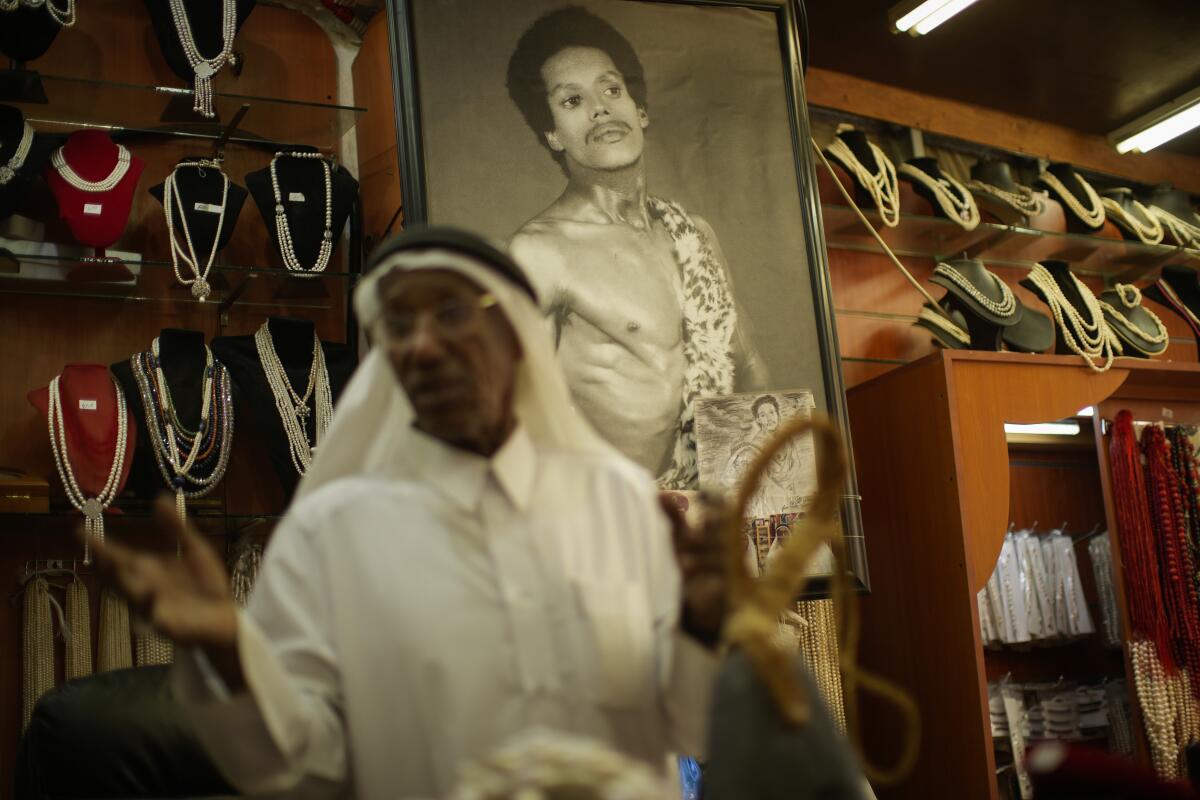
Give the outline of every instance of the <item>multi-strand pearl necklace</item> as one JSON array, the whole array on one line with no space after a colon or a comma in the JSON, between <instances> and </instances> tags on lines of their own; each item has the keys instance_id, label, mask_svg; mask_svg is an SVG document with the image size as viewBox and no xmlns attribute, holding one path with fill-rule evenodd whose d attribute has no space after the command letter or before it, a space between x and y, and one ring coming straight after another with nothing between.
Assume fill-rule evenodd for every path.
<instances>
[{"instance_id":1,"label":"multi-strand pearl necklace","mask_svg":"<svg viewBox=\"0 0 1200 800\"><path fill-rule=\"evenodd\" d=\"M1072 173L1073 177L1088 199L1088 207L1084 206L1056 175L1047 170L1039 173L1038 179L1052 190L1067 206L1074 214L1090 228L1101 228L1105 220L1105 207L1095 189L1077 173Z\"/></svg>"},{"instance_id":2,"label":"multi-strand pearl necklace","mask_svg":"<svg viewBox=\"0 0 1200 800\"><path fill-rule=\"evenodd\" d=\"M1149 211L1161 224L1165 231L1169 231L1177 243L1182 246L1194 248L1200 248L1200 226L1191 223L1157 206L1150 206Z\"/></svg>"},{"instance_id":3,"label":"multi-strand pearl necklace","mask_svg":"<svg viewBox=\"0 0 1200 800\"><path fill-rule=\"evenodd\" d=\"M918 320L945 332L965 347L970 345L970 336L966 331L939 313L924 305L918 315Z\"/></svg>"},{"instance_id":4,"label":"multi-strand pearl necklace","mask_svg":"<svg viewBox=\"0 0 1200 800\"><path fill-rule=\"evenodd\" d=\"M23 165L31 148L34 138L34 131L28 122L24 122L22 136L18 143L14 152L7 162L0 165L0 186L5 185L11 181Z\"/></svg>"},{"instance_id":5,"label":"multi-strand pearl necklace","mask_svg":"<svg viewBox=\"0 0 1200 800\"><path fill-rule=\"evenodd\" d=\"M109 474L100 492L93 498L86 497L74 477L66 434L59 385L61 376L55 376L49 384L48 421L49 439L57 470L71 504L85 515L85 545L84 564L90 564L90 540L93 535L103 542L104 536L103 513L117 494L125 462L128 431L125 396L119 383L110 374L116 398L117 412L117 435L113 459Z\"/></svg>"},{"instance_id":6,"label":"multi-strand pearl necklace","mask_svg":"<svg viewBox=\"0 0 1200 800\"><path fill-rule=\"evenodd\" d=\"M1102 299L1097 300L1109 323L1115 323L1129 334L1125 341L1147 355L1153 355L1162 351L1158 349L1151 351L1141 347L1139 343L1144 342L1150 345L1160 345L1168 342L1169 334L1165 325L1158 316L1147 307L1141 307L1155 325L1156 332L1152 334L1147 333L1128 319L1121 311ZM1118 295L1121 304L1126 309L1131 310L1140 306L1142 297L1139 289L1131 284L1116 284L1114 288Z\"/></svg>"},{"instance_id":7,"label":"multi-strand pearl necklace","mask_svg":"<svg viewBox=\"0 0 1200 800\"><path fill-rule=\"evenodd\" d=\"M1015 295L1006 284L990 272L988 274L999 288L1002 297L998 303L985 295L967 278L951 265L942 262L937 264L933 273L949 280L965 292L974 300L988 311L997 317L1006 318L1010 316L1016 311L1017 305Z\"/></svg>"},{"instance_id":8,"label":"multi-strand pearl necklace","mask_svg":"<svg viewBox=\"0 0 1200 800\"><path fill-rule=\"evenodd\" d=\"M1102 373L1111 367L1115 351L1120 352L1121 345L1108 326L1098 300L1090 290L1075 275L1071 275L1091 320L1085 320L1080 312L1066 297L1052 274L1042 264L1035 264L1028 275L1029 279L1040 291L1046 304L1051 310L1055 321L1067 347L1083 358L1092 370ZM1106 360L1103 366L1097 366L1097 361L1102 357Z\"/></svg>"},{"instance_id":9,"label":"multi-strand pearl necklace","mask_svg":"<svg viewBox=\"0 0 1200 800\"><path fill-rule=\"evenodd\" d=\"M980 221L979 212L973 197L965 186L948 175L935 178L913 165L905 163L899 167L899 172L925 187L934 196L945 216L960 224L964 229L970 231L977 227Z\"/></svg>"},{"instance_id":10,"label":"multi-strand pearl necklace","mask_svg":"<svg viewBox=\"0 0 1200 800\"><path fill-rule=\"evenodd\" d=\"M1145 221L1139 220L1136 216L1125 209L1122 204L1112 198L1102 196L1101 201L1107 217L1112 219L1114 223L1131 232L1142 242L1146 244L1158 244L1163 240L1164 232L1161 224L1154 214L1146 206L1135 199L1131 200L1134 209L1140 212Z\"/></svg>"},{"instance_id":11,"label":"multi-strand pearl necklace","mask_svg":"<svg viewBox=\"0 0 1200 800\"><path fill-rule=\"evenodd\" d=\"M1174 732L1175 721L1167 685L1167 676L1151 641L1140 640L1129 642L1130 657L1133 667L1135 688L1151 753L1152 761L1159 776L1169 780L1178 777L1180 753Z\"/></svg>"},{"instance_id":12,"label":"multi-strand pearl necklace","mask_svg":"<svg viewBox=\"0 0 1200 800\"><path fill-rule=\"evenodd\" d=\"M15 11L22 4L30 8L36 8L43 5L53 20L63 27L72 27L76 22L75 0L66 0L65 8L60 8L55 5L54 0L0 0L0 11L7 12Z\"/></svg>"},{"instance_id":13,"label":"multi-strand pearl necklace","mask_svg":"<svg viewBox=\"0 0 1200 800\"><path fill-rule=\"evenodd\" d=\"M1044 204L1041 199L1030 187L1018 185L1015 192L1002 189L994 185L973 179L966 182L966 186L972 193L991 197L1009 206L1024 216L1030 217L1040 215L1044 209Z\"/></svg>"},{"instance_id":14,"label":"multi-strand pearl necklace","mask_svg":"<svg viewBox=\"0 0 1200 800\"><path fill-rule=\"evenodd\" d=\"M316 273L324 271L329 261L333 248L332 215L332 178L330 164L320 153L298 152L277 152L269 165L275 203L275 225L278 243L285 266L292 271L306 273ZM311 268L306 268L300 261L296 254L277 173L276 162L283 157L303 159L312 159L320 161L323 170L325 202L324 209L324 228L323 237L315 260Z\"/></svg>"},{"instance_id":15,"label":"multi-strand pearl necklace","mask_svg":"<svg viewBox=\"0 0 1200 800\"><path fill-rule=\"evenodd\" d=\"M303 475L311 463L314 451L321 443L332 417L332 401L328 374L320 341L314 331L313 352L307 388L302 397L295 391L275 350L268 323L264 323L255 334L255 341L261 365L274 397L285 433L289 441L291 458L298 473ZM306 428L307 417L312 413L308 406L309 398L315 394L316 412L314 442L310 445Z\"/></svg>"},{"instance_id":16,"label":"multi-strand pearl necklace","mask_svg":"<svg viewBox=\"0 0 1200 800\"><path fill-rule=\"evenodd\" d=\"M222 479L228 465L234 422L231 383L228 371L214 359L211 349L205 346L206 361L203 376L199 426L194 432L185 427L179 417L162 366L158 338L154 338L150 352L136 353L130 360L131 369L140 392L153 451L161 476L176 494L176 507L181 519L186 517L186 499L204 496Z\"/></svg>"},{"instance_id":17,"label":"multi-strand pearl necklace","mask_svg":"<svg viewBox=\"0 0 1200 800\"><path fill-rule=\"evenodd\" d=\"M211 287L207 280L215 258L221 236L228 198L229 178L221 169L219 161L207 159L195 162L189 162L178 165L163 183L163 203L167 229L169 235L173 268L176 277L182 285L190 286L193 297L202 302L211 295ZM205 168L215 169L223 178L223 187L218 219L210 252L202 270L199 265L199 261L192 239L187 219L187 208L176 184L176 175L181 167L199 168L202 172ZM187 252L183 250L177 239L173 222L175 208L178 212L179 226L184 234ZM181 259L192 273L193 278L185 279L181 273L179 263Z\"/></svg>"},{"instance_id":18,"label":"multi-strand pearl necklace","mask_svg":"<svg viewBox=\"0 0 1200 800\"><path fill-rule=\"evenodd\" d=\"M66 161L64 147L56 148L51 157L51 162L56 171L64 181L75 188L88 193L100 193L113 190L125 176L130 166L131 158L129 151L123 145L117 145L117 160L109 175L97 181L90 181L80 177Z\"/></svg>"},{"instance_id":19,"label":"multi-strand pearl necklace","mask_svg":"<svg viewBox=\"0 0 1200 800\"><path fill-rule=\"evenodd\" d=\"M235 64L236 58L231 51L236 32L237 11L236 0L222 0L222 47L217 55L207 58L201 55L196 44L183 0L169 0L169 7L183 52L194 73L194 103L193 110L208 118L214 118L211 80L226 63Z\"/></svg>"},{"instance_id":20,"label":"multi-strand pearl necklace","mask_svg":"<svg viewBox=\"0 0 1200 800\"><path fill-rule=\"evenodd\" d=\"M883 223L889 227L896 227L900 221L899 191L896 170L892 162L877 145L868 141L868 145L874 158L876 171L872 172L859 160L851 148L839 137L835 137L826 151L853 174L859 183L874 200Z\"/></svg>"}]
</instances>

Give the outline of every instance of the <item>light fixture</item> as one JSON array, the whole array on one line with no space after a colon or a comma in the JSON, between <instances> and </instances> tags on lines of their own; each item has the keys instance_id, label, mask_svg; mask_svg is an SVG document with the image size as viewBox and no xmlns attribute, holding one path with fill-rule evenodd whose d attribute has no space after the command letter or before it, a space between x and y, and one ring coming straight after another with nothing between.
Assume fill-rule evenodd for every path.
<instances>
[{"instance_id":1,"label":"light fixture","mask_svg":"<svg viewBox=\"0 0 1200 800\"><path fill-rule=\"evenodd\" d=\"M1075 413L1075 417L1080 417L1091 418L1095 416L1095 410L1094 406L1086 406Z\"/></svg>"},{"instance_id":2,"label":"light fixture","mask_svg":"<svg viewBox=\"0 0 1200 800\"><path fill-rule=\"evenodd\" d=\"M1133 152L1144 153L1193 129L1200 126L1200 88L1197 88L1151 111L1110 134L1108 138L1122 154Z\"/></svg>"},{"instance_id":3,"label":"light fixture","mask_svg":"<svg viewBox=\"0 0 1200 800\"><path fill-rule=\"evenodd\" d=\"M1078 423L1072 422L1051 422L1053 423L1017 424L1006 423L1004 427L1006 434L1029 435L1075 436L1079 434L1081 429Z\"/></svg>"},{"instance_id":4,"label":"light fixture","mask_svg":"<svg viewBox=\"0 0 1200 800\"><path fill-rule=\"evenodd\" d=\"M889 9L889 15L894 31L902 33L906 32L913 36L924 35L976 2L978 0L907 0Z\"/></svg>"}]
</instances>

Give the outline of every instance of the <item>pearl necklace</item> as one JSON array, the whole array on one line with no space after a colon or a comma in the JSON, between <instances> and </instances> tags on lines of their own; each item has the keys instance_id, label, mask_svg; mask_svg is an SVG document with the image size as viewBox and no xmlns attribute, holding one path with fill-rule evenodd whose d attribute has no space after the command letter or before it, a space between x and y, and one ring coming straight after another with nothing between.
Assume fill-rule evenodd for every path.
<instances>
[{"instance_id":1,"label":"pearl necklace","mask_svg":"<svg viewBox=\"0 0 1200 800\"><path fill-rule=\"evenodd\" d=\"M1001 293L1001 300L997 302L984 295L971 281L950 265L942 262L935 267L934 274L944 277L959 287L978 303L995 316L1006 318L1012 316L1017 307L1015 295L1007 285L992 273L987 273L999 288Z\"/></svg>"},{"instance_id":2,"label":"pearl necklace","mask_svg":"<svg viewBox=\"0 0 1200 800\"><path fill-rule=\"evenodd\" d=\"M307 389L303 397L296 393L275 350L268 323L264 323L255 334L255 341L261 365L276 402L276 406L289 442L291 459L298 473L302 476L310 465L315 451L322 441L332 417L332 402L328 374L320 341L314 331L313 353ZM308 401L315 391L316 397L315 442L310 446L305 424L310 412Z\"/></svg>"},{"instance_id":3,"label":"pearl necklace","mask_svg":"<svg viewBox=\"0 0 1200 800\"><path fill-rule=\"evenodd\" d=\"M896 227L900 220L898 181L894 165L876 144L867 142L875 161L876 172L872 172L860 161L849 146L840 137L835 137L826 151L853 174L861 186L865 189L875 202L882 221L887 227Z\"/></svg>"},{"instance_id":4,"label":"pearl necklace","mask_svg":"<svg viewBox=\"0 0 1200 800\"><path fill-rule=\"evenodd\" d=\"M203 303L211 294L211 287L207 280L217 253L226 211L229 186L229 178L220 168L220 161L206 160L178 165L163 183L163 205L170 242L173 269L176 277L182 285L191 287L192 296ZM221 204L215 232L209 256L203 270L199 269L198 260L187 219L186 207L176 185L176 174L181 167L193 167L202 170L208 167L216 169L223 178L223 186ZM177 207L180 227L184 234L187 252L180 246L176 236L173 221L173 207ZM193 278L185 279L180 271L179 262L181 258L192 273Z\"/></svg>"},{"instance_id":5,"label":"pearl necklace","mask_svg":"<svg viewBox=\"0 0 1200 800\"><path fill-rule=\"evenodd\" d=\"M1148 308L1142 307L1144 312L1150 317L1156 328L1156 333L1148 334L1133 323L1115 307L1098 297L1098 302L1109 322L1116 322L1118 326L1127 331L1132 339L1131 344L1140 351L1149 355L1155 354L1139 346L1136 342L1146 342L1152 345L1159 345L1168 341L1169 334L1162 320ZM1142 297L1140 290L1132 284L1115 284L1115 289L1124 308L1131 310L1140 306Z\"/></svg>"},{"instance_id":6,"label":"pearl necklace","mask_svg":"<svg viewBox=\"0 0 1200 800\"><path fill-rule=\"evenodd\" d=\"M1108 218L1112 219L1115 223L1136 235L1140 241L1146 244L1157 244L1162 241L1164 234L1163 228L1157 217L1144 205L1135 199L1131 200L1134 208L1140 211L1143 216L1148 222L1144 223L1126 210L1120 203L1110 197L1102 197L1101 201Z\"/></svg>"},{"instance_id":7,"label":"pearl necklace","mask_svg":"<svg viewBox=\"0 0 1200 800\"><path fill-rule=\"evenodd\" d=\"M85 515L85 545L84 564L90 564L90 538L95 535L102 542L104 538L103 511L110 505L117 493L125 461L128 430L127 425L125 396L119 383L111 376L117 403L117 437L113 460L106 482L95 498L85 497L74 476L70 459L59 386L61 376L55 376L49 384L48 419L49 439L57 470L71 504Z\"/></svg>"},{"instance_id":8,"label":"pearl necklace","mask_svg":"<svg viewBox=\"0 0 1200 800\"><path fill-rule=\"evenodd\" d=\"M153 450L161 475L176 494L176 507L181 519L186 517L186 499L204 496L221 480L227 468L234 423L231 382L226 368L214 359L212 352L207 346L201 398L201 416L197 431L187 430L179 420L168 383L163 372L159 349L159 338L154 338L150 352L136 354L130 359L131 369L139 388ZM186 456L181 456L182 448L187 448ZM207 467L207 474L200 474Z\"/></svg>"},{"instance_id":9,"label":"pearl necklace","mask_svg":"<svg viewBox=\"0 0 1200 800\"><path fill-rule=\"evenodd\" d=\"M270 174L275 202L275 226L279 248L286 267L292 271L306 273L316 273L324 271L329 261L333 248L332 217L332 181L330 163L320 153L296 152L277 152L270 163ZM324 214L325 224L323 236L314 265L310 268L305 268L296 255L277 174L276 163L282 157L320 160L323 169L325 196Z\"/></svg>"},{"instance_id":10,"label":"pearl necklace","mask_svg":"<svg viewBox=\"0 0 1200 800\"><path fill-rule=\"evenodd\" d=\"M0 165L0 186L5 185L11 181L23 165L31 148L34 138L34 132L28 122L24 122L22 137L19 141L13 154L7 162Z\"/></svg>"},{"instance_id":11,"label":"pearl necklace","mask_svg":"<svg viewBox=\"0 0 1200 800\"><path fill-rule=\"evenodd\" d=\"M1089 207L1085 208L1072 192L1067 188L1059 178L1049 171L1041 171L1038 176L1038 180L1047 185L1071 210L1075 215L1089 227L1094 228L1101 228L1105 220L1105 207L1095 189L1077 173L1072 173L1077 183L1083 190L1087 196Z\"/></svg>"},{"instance_id":12,"label":"pearl necklace","mask_svg":"<svg viewBox=\"0 0 1200 800\"><path fill-rule=\"evenodd\" d=\"M970 336L966 331L940 314L924 305L918 315L918 320L933 326L945 332L964 346L970 346Z\"/></svg>"},{"instance_id":13,"label":"pearl necklace","mask_svg":"<svg viewBox=\"0 0 1200 800\"><path fill-rule=\"evenodd\" d=\"M208 118L214 118L211 80L226 63L236 64L236 58L231 51L236 31L237 8L235 0L222 0L222 47L218 54L208 59L201 55L196 44L183 0L169 0L170 11L184 55L194 72L194 103L193 110Z\"/></svg>"},{"instance_id":14,"label":"pearl necklace","mask_svg":"<svg viewBox=\"0 0 1200 800\"><path fill-rule=\"evenodd\" d=\"M1044 209L1044 203L1031 188L1025 186L1017 185L1017 191L1008 191L982 181L973 179L966 182L966 187L974 194L985 195L997 199L1027 217L1038 216Z\"/></svg>"},{"instance_id":15,"label":"pearl necklace","mask_svg":"<svg viewBox=\"0 0 1200 800\"><path fill-rule=\"evenodd\" d=\"M1068 348L1083 358L1094 372L1103 372L1110 368L1114 357L1114 349L1119 352L1122 346L1107 325L1098 300L1086 286L1075 276L1071 276L1089 314L1090 321L1085 321L1082 315L1065 296L1051 273L1042 264L1035 264L1028 275L1029 279L1040 291L1047 306L1051 309L1056 323ZM1103 356L1106 361L1100 368L1095 362Z\"/></svg>"},{"instance_id":16,"label":"pearl necklace","mask_svg":"<svg viewBox=\"0 0 1200 800\"><path fill-rule=\"evenodd\" d=\"M108 176L98 181L89 181L79 176L67 162L65 158L64 147L60 147L54 151L51 157L52 165L63 180L75 188L88 193L100 193L110 191L116 187L125 176L130 166L130 153L123 145L117 145L118 154L116 163Z\"/></svg>"},{"instance_id":17,"label":"pearl necklace","mask_svg":"<svg viewBox=\"0 0 1200 800\"><path fill-rule=\"evenodd\" d=\"M932 193L946 217L959 223L967 231L975 229L980 221L979 212L973 197L964 185L946 175L936 179L913 165L905 163L899 167L899 172L922 185Z\"/></svg>"},{"instance_id":18,"label":"pearl necklace","mask_svg":"<svg viewBox=\"0 0 1200 800\"><path fill-rule=\"evenodd\" d=\"M76 18L75 9L75 0L66 0L66 5L63 10L54 5L54 0L0 0L0 11L9 12L15 11L22 3L31 9L44 5L50 17L62 27L72 27L75 23Z\"/></svg>"},{"instance_id":19,"label":"pearl necklace","mask_svg":"<svg viewBox=\"0 0 1200 800\"><path fill-rule=\"evenodd\" d=\"M1129 647L1135 682L1135 687L1154 766L1160 777L1170 780L1179 776L1180 751L1174 734L1175 720L1167 686L1167 676L1151 641L1131 641Z\"/></svg>"},{"instance_id":20,"label":"pearl necklace","mask_svg":"<svg viewBox=\"0 0 1200 800\"><path fill-rule=\"evenodd\" d=\"M1166 231L1170 231L1176 242L1185 247L1200 248L1200 226L1195 225L1167 211L1156 206L1151 206L1148 210L1162 225Z\"/></svg>"}]
</instances>

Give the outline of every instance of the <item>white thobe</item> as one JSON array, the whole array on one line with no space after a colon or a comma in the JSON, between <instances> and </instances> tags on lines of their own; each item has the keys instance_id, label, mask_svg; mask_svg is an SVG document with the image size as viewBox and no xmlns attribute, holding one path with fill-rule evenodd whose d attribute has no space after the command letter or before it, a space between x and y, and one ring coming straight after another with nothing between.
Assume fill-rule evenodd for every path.
<instances>
[{"instance_id":1,"label":"white thobe","mask_svg":"<svg viewBox=\"0 0 1200 800\"><path fill-rule=\"evenodd\" d=\"M238 645L248 691L228 697L197 657L180 658L173 673L175 692L195 722L199 737L223 774L245 793L325 794L371 798L444 797L455 784L460 766L530 727L540 726L596 738L661 770L668 752L701 755L717 659L679 631L680 580L665 519L649 476L621 459L545 449L519 428L490 460L413 432L410 457L425 468L422 482L379 476L341 478L297 502L274 535L248 609L239 616Z\"/></svg>"}]
</instances>

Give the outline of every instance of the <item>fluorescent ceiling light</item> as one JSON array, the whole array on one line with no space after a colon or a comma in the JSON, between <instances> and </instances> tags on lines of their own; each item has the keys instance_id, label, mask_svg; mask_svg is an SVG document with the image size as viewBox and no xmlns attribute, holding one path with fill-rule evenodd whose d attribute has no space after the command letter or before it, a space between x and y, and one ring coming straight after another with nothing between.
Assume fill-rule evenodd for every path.
<instances>
[{"instance_id":1,"label":"fluorescent ceiling light","mask_svg":"<svg viewBox=\"0 0 1200 800\"><path fill-rule=\"evenodd\" d=\"M1055 422L1051 423L1025 424L1017 424L1005 423L1005 434L1038 435L1073 436L1079 435L1081 429L1078 423L1072 422Z\"/></svg>"},{"instance_id":2,"label":"fluorescent ceiling light","mask_svg":"<svg viewBox=\"0 0 1200 800\"><path fill-rule=\"evenodd\" d=\"M1144 153L1193 129L1200 126L1200 87L1142 116L1109 135L1109 139L1121 154L1132 152Z\"/></svg>"},{"instance_id":3,"label":"fluorescent ceiling light","mask_svg":"<svg viewBox=\"0 0 1200 800\"><path fill-rule=\"evenodd\" d=\"M894 29L898 32L907 32L911 35L924 35L976 2L976 0L910 0L892 8L889 13Z\"/></svg>"}]
</instances>

